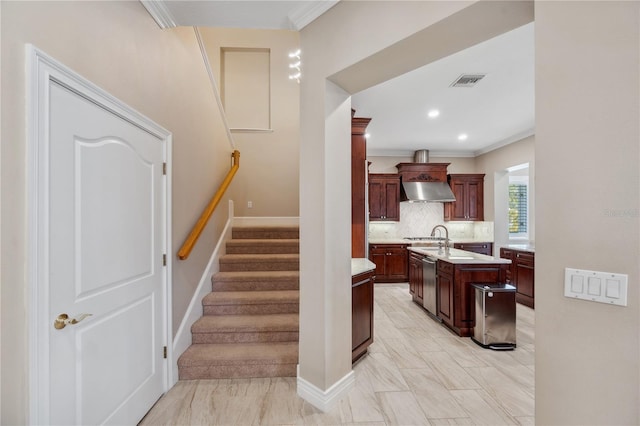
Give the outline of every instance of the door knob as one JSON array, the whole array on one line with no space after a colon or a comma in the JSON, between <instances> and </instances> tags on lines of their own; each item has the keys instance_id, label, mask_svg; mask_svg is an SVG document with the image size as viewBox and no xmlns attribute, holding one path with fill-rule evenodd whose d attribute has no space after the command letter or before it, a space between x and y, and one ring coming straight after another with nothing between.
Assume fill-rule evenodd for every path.
<instances>
[{"instance_id":1,"label":"door knob","mask_svg":"<svg viewBox=\"0 0 640 426\"><path fill-rule=\"evenodd\" d=\"M72 324L70 325L76 324L93 314L81 314L76 318L70 318L66 313L62 313L55 319L54 324L54 328L59 330L65 328L67 325Z\"/></svg>"}]
</instances>

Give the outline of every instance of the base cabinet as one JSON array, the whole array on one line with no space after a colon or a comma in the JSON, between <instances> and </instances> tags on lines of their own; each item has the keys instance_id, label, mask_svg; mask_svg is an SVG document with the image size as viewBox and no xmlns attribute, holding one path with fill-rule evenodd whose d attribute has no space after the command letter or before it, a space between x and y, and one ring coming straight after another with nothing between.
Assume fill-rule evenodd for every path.
<instances>
[{"instance_id":1,"label":"base cabinet","mask_svg":"<svg viewBox=\"0 0 640 426\"><path fill-rule=\"evenodd\" d=\"M442 261L438 261L437 268L436 284L437 286L437 298L438 302L437 309L438 315L447 326L454 327L454 269L453 265Z\"/></svg>"},{"instance_id":2,"label":"base cabinet","mask_svg":"<svg viewBox=\"0 0 640 426\"><path fill-rule=\"evenodd\" d=\"M531 308L535 308L535 277L534 273L535 267L535 254L532 252L505 248L501 248L499 257L509 259L512 261L508 276L508 282L516 287L516 302L520 303Z\"/></svg>"},{"instance_id":3,"label":"base cabinet","mask_svg":"<svg viewBox=\"0 0 640 426\"><path fill-rule=\"evenodd\" d=\"M374 271L369 271L352 277L352 362L354 362L366 354L368 346L373 342L373 319L374 293L374 282L375 278Z\"/></svg>"},{"instance_id":4,"label":"base cabinet","mask_svg":"<svg viewBox=\"0 0 640 426\"><path fill-rule=\"evenodd\" d=\"M468 337L472 335L475 324L475 305L474 301L475 293L472 284L483 283L505 283L508 264L452 264L438 259L437 269L438 313L444 324L461 337Z\"/></svg>"},{"instance_id":5,"label":"base cabinet","mask_svg":"<svg viewBox=\"0 0 640 426\"><path fill-rule=\"evenodd\" d=\"M369 259L376 264L376 282L381 283L386 283L407 282L409 277L408 266L408 245L404 244L378 244L370 246L369 255Z\"/></svg>"},{"instance_id":6,"label":"base cabinet","mask_svg":"<svg viewBox=\"0 0 640 426\"><path fill-rule=\"evenodd\" d=\"M423 304L423 275L422 256L415 253L411 252L409 256L409 290L413 300L415 302L422 306Z\"/></svg>"}]
</instances>

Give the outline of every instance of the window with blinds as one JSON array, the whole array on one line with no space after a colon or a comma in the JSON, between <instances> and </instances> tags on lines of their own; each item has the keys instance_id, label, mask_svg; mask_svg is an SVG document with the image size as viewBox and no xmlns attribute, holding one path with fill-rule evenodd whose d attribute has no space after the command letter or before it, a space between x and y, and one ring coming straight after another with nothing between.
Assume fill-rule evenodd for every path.
<instances>
[{"instance_id":1,"label":"window with blinds","mask_svg":"<svg viewBox=\"0 0 640 426\"><path fill-rule=\"evenodd\" d=\"M528 231L528 185L524 184L512 183L509 186L509 230L510 236L525 236Z\"/></svg>"}]
</instances>

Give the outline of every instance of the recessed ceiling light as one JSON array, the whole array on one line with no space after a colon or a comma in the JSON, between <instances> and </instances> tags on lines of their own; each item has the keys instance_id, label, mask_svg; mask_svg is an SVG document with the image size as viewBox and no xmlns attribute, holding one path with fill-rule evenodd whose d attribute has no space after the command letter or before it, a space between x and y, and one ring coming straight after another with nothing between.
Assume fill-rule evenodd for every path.
<instances>
[{"instance_id":1,"label":"recessed ceiling light","mask_svg":"<svg viewBox=\"0 0 640 426\"><path fill-rule=\"evenodd\" d=\"M458 138L459 141L463 141L467 139L468 137L469 136L465 133L463 133L459 135Z\"/></svg>"},{"instance_id":2,"label":"recessed ceiling light","mask_svg":"<svg viewBox=\"0 0 640 426\"><path fill-rule=\"evenodd\" d=\"M428 117L431 118L435 118L439 116L440 112L440 111L436 109L433 109L428 112Z\"/></svg>"}]
</instances>

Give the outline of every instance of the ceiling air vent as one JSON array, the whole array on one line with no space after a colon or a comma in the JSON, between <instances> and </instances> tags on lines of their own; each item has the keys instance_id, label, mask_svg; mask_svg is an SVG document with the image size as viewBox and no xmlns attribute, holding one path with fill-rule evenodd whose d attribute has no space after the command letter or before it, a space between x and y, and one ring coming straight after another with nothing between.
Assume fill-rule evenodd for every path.
<instances>
[{"instance_id":1,"label":"ceiling air vent","mask_svg":"<svg viewBox=\"0 0 640 426\"><path fill-rule=\"evenodd\" d=\"M479 81L487 74L463 74L454 81L451 85L451 87L472 87Z\"/></svg>"}]
</instances>

